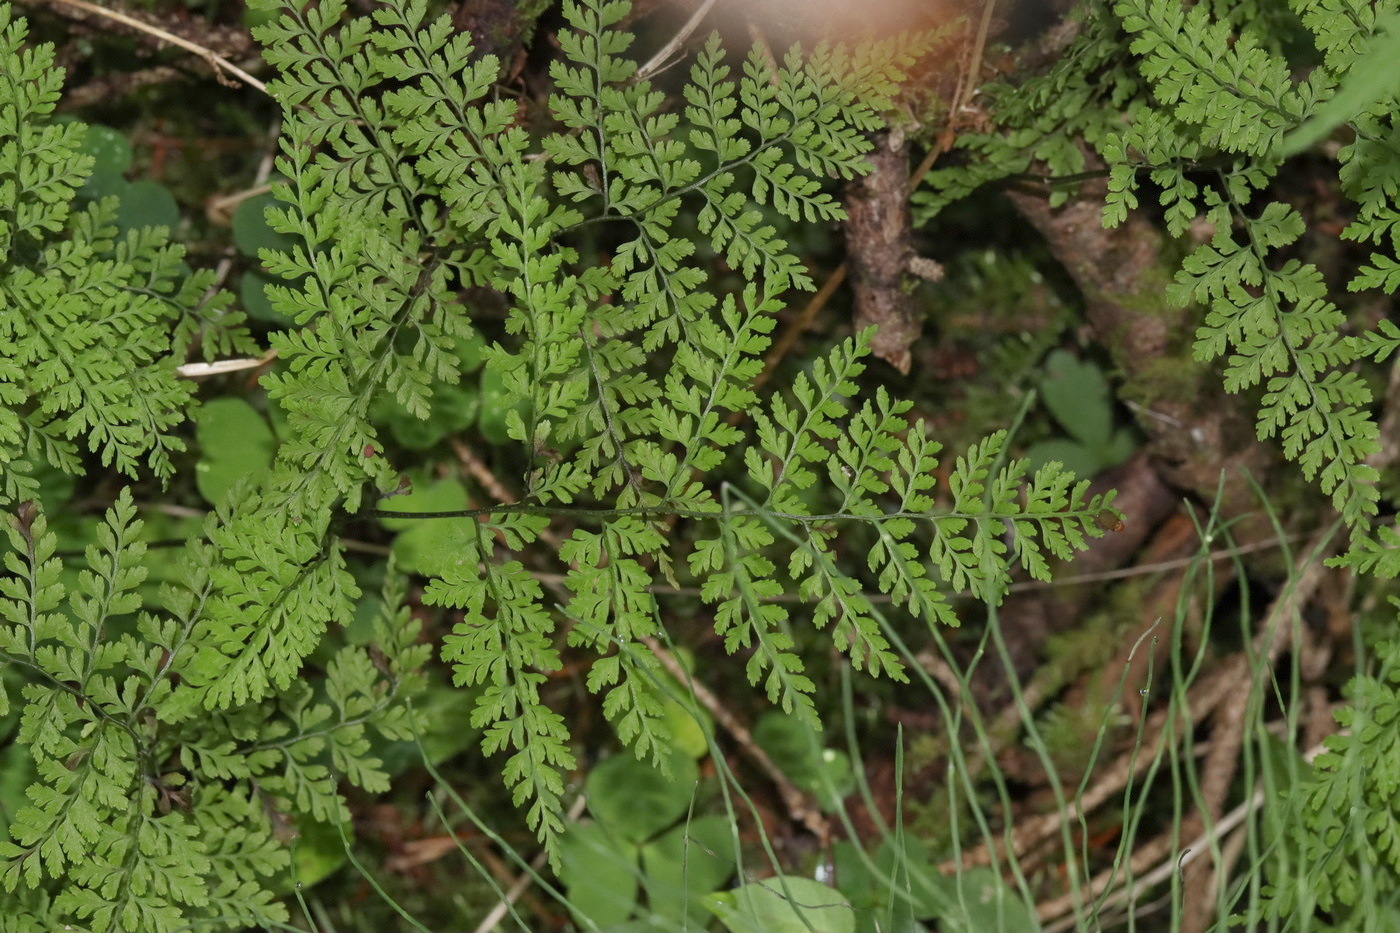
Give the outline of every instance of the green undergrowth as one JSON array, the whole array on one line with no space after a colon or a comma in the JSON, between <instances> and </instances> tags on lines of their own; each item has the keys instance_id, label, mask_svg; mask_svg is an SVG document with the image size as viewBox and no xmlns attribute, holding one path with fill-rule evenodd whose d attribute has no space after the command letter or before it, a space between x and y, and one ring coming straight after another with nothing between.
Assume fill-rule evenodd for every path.
<instances>
[{"instance_id":1,"label":"green undergrowth","mask_svg":"<svg viewBox=\"0 0 1400 933\"><path fill-rule=\"evenodd\" d=\"M434 923L483 910L526 930L540 921L501 878L527 878L538 908L585 929L774 931L1111 929L1158 909L1173 929L1191 897L1169 866L1206 846L1219 867L1227 832L1171 841L1166 873L1134 874L1131 854L1206 807L1189 699L1218 645L1252 645L1259 620L1240 555L1238 612L1215 600L1213 549L1235 550L1231 526L1206 509L1176 615L1109 630L1103 639L1153 656L1140 701L1041 706L1018 679L999 612L1014 583L1046 583L1125 517L1090 478L1124 460L1142 440L1113 394L1122 376L1076 330L1079 300L1036 270L1045 255L959 257L944 295L1002 313L1034 298L1044 326L995 340L966 323L992 374L971 382L959 426L894 391L868 359L872 333L836 325L763 384L777 325L819 285L809 256L845 217L838 186L859 176L921 56L945 54L950 29L854 46L727 49L717 36L697 42L681 70L639 78L625 1L564 2L542 102L501 93L501 64L421 2L285 4L259 0L250 7L280 118L269 182L230 210L228 251L216 262L183 241L194 232L171 188L141 174L124 133L57 114L65 73L10 5L0 3L0 502L6 515L1 595L0 930L185 931L425 925L395 879L364 858L394 836L363 817L379 799L412 800L414 828L440 827L474 874L462 903L431 905ZM1229 837L1236 867L1213 886L1220 929L1355 930L1394 914L1399 881L1396 736L1400 660L1384 584L1400 573L1399 538L1379 470L1378 371L1400 343L1393 320L1361 332L1300 248L1309 219L1270 186L1307 145L1338 135L1336 189L1354 205L1344 237L1363 246L1348 286L1389 293L1398 283L1394 88L1371 73L1396 47L1394 4L1309 0L1288 4L1090 0L1070 48L1042 75L989 91L990 121L920 183L918 223L1000 182L1106 171L1106 225L1141 210L1181 247L1166 300L1197 310L1193 354L1256 409L1258 431L1338 515L1336 567L1370 600L1334 737L1311 762L1300 753L1300 658L1251 659L1236 803L1252 800ZM754 716L749 742L840 838L818 857L779 848L755 784L699 687L714 681ZM1067 815L1131 738L1147 763L1107 806L1112 842L1085 816L1061 819L1033 863L1014 851L1019 788L997 756L1017 741L1055 812ZM935 709L942 732L933 747L871 718L880 697ZM994 665L1007 680L1015 723L986 721L974 685ZM869 782L868 756L889 750L894 807ZM904 782L937 766L934 801L908 799ZM1283 567L1297 567L1285 521L1274 516ZM239 368L196 382L197 365L232 360ZM1302 618L1278 616L1296 647ZM356 889L329 907L316 891Z\"/></svg>"}]
</instances>

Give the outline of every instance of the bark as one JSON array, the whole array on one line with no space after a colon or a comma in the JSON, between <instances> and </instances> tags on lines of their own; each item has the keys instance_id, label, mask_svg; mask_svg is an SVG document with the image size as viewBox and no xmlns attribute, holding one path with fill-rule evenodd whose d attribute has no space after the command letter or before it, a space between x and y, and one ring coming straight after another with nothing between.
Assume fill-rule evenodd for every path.
<instances>
[{"instance_id":1,"label":"bark","mask_svg":"<svg viewBox=\"0 0 1400 933\"><path fill-rule=\"evenodd\" d=\"M870 157L871 173L848 184L844 203L848 214L846 225L847 259L856 306L856 329L877 326L871 347L873 355L889 362L902 373L908 373L911 360L910 348L921 336L923 315L905 284L914 255L911 214L908 201L908 143L888 133L880 133Z\"/></svg>"}]
</instances>

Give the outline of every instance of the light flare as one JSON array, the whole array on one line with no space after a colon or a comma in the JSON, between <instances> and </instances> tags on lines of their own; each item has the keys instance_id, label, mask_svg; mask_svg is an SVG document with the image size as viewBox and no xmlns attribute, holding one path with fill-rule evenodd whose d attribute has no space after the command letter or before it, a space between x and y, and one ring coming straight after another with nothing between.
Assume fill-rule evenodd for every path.
<instances>
[{"instance_id":1,"label":"light flare","mask_svg":"<svg viewBox=\"0 0 1400 933\"><path fill-rule=\"evenodd\" d=\"M844 42L886 37L897 33L929 30L942 27L965 13L965 8L978 5L950 0L718 0L715 9L717 15L729 26L744 28L755 26L781 39L807 42L825 40ZM691 7L694 3L676 0L680 6Z\"/></svg>"}]
</instances>

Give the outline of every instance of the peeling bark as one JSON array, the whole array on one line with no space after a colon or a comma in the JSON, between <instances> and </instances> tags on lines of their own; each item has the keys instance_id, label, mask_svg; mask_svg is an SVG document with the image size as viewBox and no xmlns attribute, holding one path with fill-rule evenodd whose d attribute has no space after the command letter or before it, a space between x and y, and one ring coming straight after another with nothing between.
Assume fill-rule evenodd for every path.
<instances>
[{"instance_id":1,"label":"peeling bark","mask_svg":"<svg viewBox=\"0 0 1400 933\"><path fill-rule=\"evenodd\" d=\"M906 287L906 277L914 257L911 214L908 201L908 144L901 137L881 132L869 157L872 167L871 173L848 184L845 195L847 258L856 305L855 326L859 329L877 326L871 347L873 355L889 362L902 373L908 373L911 360L910 348L921 336L923 315Z\"/></svg>"}]
</instances>

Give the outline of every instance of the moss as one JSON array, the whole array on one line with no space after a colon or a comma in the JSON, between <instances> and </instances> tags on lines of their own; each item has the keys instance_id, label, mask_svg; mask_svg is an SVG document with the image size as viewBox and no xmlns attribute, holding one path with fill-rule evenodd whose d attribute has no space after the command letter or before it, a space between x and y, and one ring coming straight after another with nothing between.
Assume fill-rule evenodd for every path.
<instances>
[{"instance_id":1,"label":"moss","mask_svg":"<svg viewBox=\"0 0 1400 933\"><path fill-rule=\"evenodd\" d=\"M1184 313L1183 309L1169 301L1166 296L1168 288L1173 284L1173 276L1168 266L1160 262L1142 270L1135 280L1137 286L1131 291L1119 293L1108 296L1122 307L1132 311L1156 317L1181 317Z\"/></svg>"},{"instance_id":2,"label":"moss","mask_svg":"<svg viewBox=\"0 0 1400 933\"><path fill-rule=\"evenodd\" d=\"M532 39L538 20L551 4L553 0L519 0L517 5L516 18L519 25L520 41L522 45L528 46Z\"/></svg>"},{"instance_id":3,"label":"moss","mask_svg":"<svg viewBox=\"0 0 1400 933\"><path fill-rule=\"evenodd\" d=\"M1204 385L1211 386L1213 376L1209 367L1188 354L1169 356L1142 361L1137 370L1124 381L1120 394L1123 399L1144 406L1150 406L1162 400L1184 401L1198 397Z\"/></svg>"}]
</instances>

